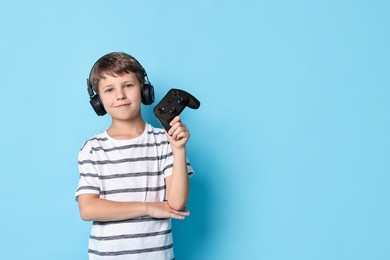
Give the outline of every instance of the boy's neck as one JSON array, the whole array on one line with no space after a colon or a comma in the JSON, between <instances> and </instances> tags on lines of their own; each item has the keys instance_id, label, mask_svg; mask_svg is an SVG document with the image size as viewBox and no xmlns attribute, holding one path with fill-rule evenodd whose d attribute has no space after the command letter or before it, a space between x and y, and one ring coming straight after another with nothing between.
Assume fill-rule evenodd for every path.
<instances>
[{"instance_id":1,"label":"boy's neck","mask_svg":"<svg viewBox=\"0 0 390 260\"><path fill-rule=\"evenodd\" d=\"M113 120L111 125L108 129L107 132L112 138L122 140L126 140L135 138L139 136L144 132L146 125L145 121L141 118L140 118L136 120L127 121Z\"/></svg>"}]
</instances>

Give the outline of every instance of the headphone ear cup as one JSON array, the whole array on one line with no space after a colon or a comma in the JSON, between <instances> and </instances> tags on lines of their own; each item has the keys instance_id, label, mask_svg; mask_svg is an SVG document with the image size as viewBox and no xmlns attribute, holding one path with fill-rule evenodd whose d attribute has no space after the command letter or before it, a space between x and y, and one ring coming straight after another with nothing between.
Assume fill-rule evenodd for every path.
<instances>
[{"instance_id":1,"label":"headphone ear cup","mask_svg":"<svg viewBox=\"0 0 390 260\"><path fill-rule=\"evenodd\" d=\"M90 103L92 107L98 116L102 116L106 114L106 112L102 103L98 95L95 95L90 97Z\"/></svg>"},{"instance_id":2,"label":"headphone ear cup","mask_svg":"<svg viewBox=\"0 0 390 260\"><path fill-rule=\"evenodd\" d=\"M145 105L149 105L153 103L155 99L154 91L154 87L149 83L144 83L144 85L142 91L142 103Z\"/></svg>"}]
</instances>

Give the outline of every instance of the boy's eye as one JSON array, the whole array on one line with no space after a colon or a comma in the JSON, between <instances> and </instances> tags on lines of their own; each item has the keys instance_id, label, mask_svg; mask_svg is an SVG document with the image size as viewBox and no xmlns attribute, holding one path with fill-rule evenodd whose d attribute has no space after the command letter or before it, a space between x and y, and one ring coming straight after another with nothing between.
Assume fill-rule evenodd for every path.
<instances>
[{"instance_id":1,"label":"boy's eye","mask_svg":"<svg viewBox=\"0 0 390 260\"><path fill-rule=\"evenodd\" d=\"M134 85L130 83L126 84L125 83L124 87L127 88L133 87Z\"/></svg>"},{"instance_id":2,"label":"boy's eye","mask_svg":"<svg viewBox=\"0 0 390 260\"><path fill-rule=\"evenodd\" d=\"M113 88L108 88L104 90L105 93L109 93L113 91Z\"/></svg>"}]
</instances>

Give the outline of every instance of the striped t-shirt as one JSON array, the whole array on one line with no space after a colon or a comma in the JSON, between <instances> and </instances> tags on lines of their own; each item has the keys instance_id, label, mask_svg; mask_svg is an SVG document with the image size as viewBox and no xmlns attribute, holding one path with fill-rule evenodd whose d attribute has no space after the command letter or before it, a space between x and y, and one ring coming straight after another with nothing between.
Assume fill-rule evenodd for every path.
<instances>
[{"instance_id":1,"label":"striped t-shirt","mask_svg":"<svg viewBox=\"0 0 390 260\"><path fill-rule=\"evenodd\" d=\"M88 140L80 151L78 161L80 176L78 188L76 194L76 199L81 194L99 194L100 198L115 201L130 201L157 202L165 200L165 183L164 179L172 174L173 158L171 147L166 137L164 129L154 128L148 123L144 131L139 137L128 140L117 140L110 137L106 131L99 134ZM139 259L174 259L172 234L170 219L159 219L146 216L122 221L100 222L94 220L89 241L89 259L95 259ZM188 162L188 173L192 175L193 171Z\"/></svg>"}]
</instances>

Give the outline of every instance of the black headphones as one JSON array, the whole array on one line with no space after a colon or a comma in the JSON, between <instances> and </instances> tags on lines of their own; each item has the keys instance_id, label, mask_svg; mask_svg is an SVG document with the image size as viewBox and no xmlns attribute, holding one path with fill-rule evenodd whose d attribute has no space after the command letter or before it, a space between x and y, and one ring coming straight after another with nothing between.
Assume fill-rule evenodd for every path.
<instances>
[{"instance_id":1,"label":"black headphones","mask_svg":"<svg viewBox=\"0 0 390 260\"><path fill-rule=\"evenodd\" d=\"M90 80L90 78L92 71L96 64L95 62L90 72L89 76L87 80L87 87L88 93L90 97L90 103L97 115L102 116L106 114L107 113L98 94L96 93L95 93L94 89ZM147 74L145 70L141 64L133 57L127 54L131 58L135 60L142 70L144 77L143 88L141 93L142 99L142 103L145 105L149 105L153 103L155 99L154 90L154 88L149 81Z\"/></svg>"}]
</instances>

